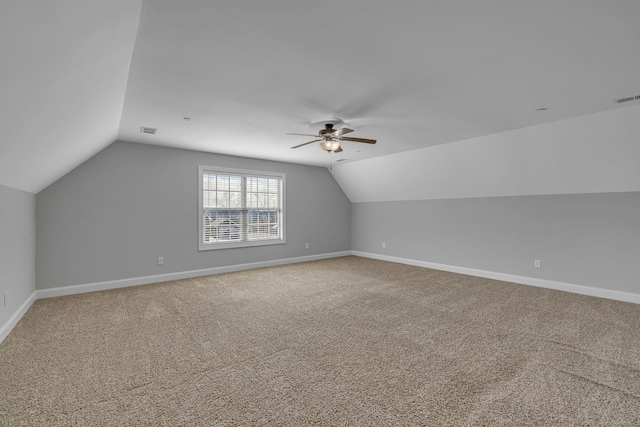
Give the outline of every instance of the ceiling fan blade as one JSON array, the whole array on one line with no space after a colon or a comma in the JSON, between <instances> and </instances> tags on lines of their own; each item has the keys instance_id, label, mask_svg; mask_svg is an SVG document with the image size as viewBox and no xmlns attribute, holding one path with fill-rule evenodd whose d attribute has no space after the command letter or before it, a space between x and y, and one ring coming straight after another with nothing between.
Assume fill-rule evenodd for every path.
<instances>
[{"instance_id":1,"label":"ceiling fan blade","mask_svg":"<svg viewBox=\"0 0 640 427\"><path fill-rule=\"evenodd\" d=\"M342 147L340 145L334 152L334 153L338 153L343 151Z\"/></svg>"},{"instance_id":2,"label":"ceiling fan blade","mask_svg":"<svg viewBox=\"0 0 640 427\"><path fill-rule=\"evenodd\" d=\"M318 135L310 134L306 134L292 133L288 133L285 135L292 135L305 136L318 137Z\"/></svg>"},{"instance_id":3,"label":"ceiling fan blade","mask_svg":"<svg viewBox=\"0 0 640 427\"><path fill-rule=\"evenodd\" d=\"M361 138L346 137L342 137L341 140L348 141L365 143L372 144L376 144L377 141L376 140Z\"/></svg>"},{"instance_id":4,"label":"ceiling fan blade","mask_svg":"<svg viewBox=\"0 0 640 427\"><path fill-rule=\"evenodd\" d=\"M332 136L337 137L341 136L348 133L354 132L354 130L347 128L336 129L332 134Z\"/></svg>"},{"instance_id":5,"label":"ceiling fan blade","mask_svg":"<svg viewBox=\"0 0 640 427\"><path fill-rule=\"evenodd\" d=\"M295 146L294 146L290 148L293 149L301 147L315 142L322 141L322 139L316 139L318 140L314 140Z\"/></svg>"}]
</instances>

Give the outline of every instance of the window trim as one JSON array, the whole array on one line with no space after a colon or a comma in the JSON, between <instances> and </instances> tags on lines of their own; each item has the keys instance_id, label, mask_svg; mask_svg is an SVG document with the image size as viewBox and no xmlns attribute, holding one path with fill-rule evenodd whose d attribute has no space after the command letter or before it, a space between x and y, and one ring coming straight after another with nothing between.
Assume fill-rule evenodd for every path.
<instances>
[{"instance_id":1,"label":"window trim","mask_svg":"<svg viewBox=\"0 0 640 427\"><path fill-rule=\"evenodd\" d=\"M198 251L216 250L232 248L251 247L273 245L286 243L286 217L285 212L286 174L278 172L241 169L202 165L198 165L198 210L197 214L198 220ZM204 190L203 177L204 173L225 173L271 178L276 178L281 180L281 187L280 196L281 200L280 221L280 226L281 234L279 239L257 240L222 243L205 243L203 238L204 234L203 201ZM243 198L246 197L246 188L242 189Z\"/></svg>"}]
</instances>

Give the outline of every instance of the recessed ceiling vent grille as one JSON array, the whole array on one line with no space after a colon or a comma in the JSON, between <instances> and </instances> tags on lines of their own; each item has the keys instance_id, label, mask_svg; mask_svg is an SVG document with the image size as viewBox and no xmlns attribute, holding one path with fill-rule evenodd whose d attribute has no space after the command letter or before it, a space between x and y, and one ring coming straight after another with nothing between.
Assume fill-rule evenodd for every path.
<instances>
[{"instance_id":1,"label":"recessed ceiling vent grille","mask_svg":"<svg viewBox=\"0 0 640 427\"><path fill-rule=\"evenodd\" d=\"M157 129L148 127L141 127L140 130L140 132L146 134L155 135L157 131Z\"/></svg>"},{"instance_id":2,"label":"recessed ceiling vent grille","mask_svg":"<svg viewBox=\"0 0 640 427\"><path fill-rule=\"evenodd\" d=\"M615 99L613 100L614 104L619 104L634 101L640 100L640 95L634 95L636 96L631 96L623 98Z\"/></svg>"}]
</instances>

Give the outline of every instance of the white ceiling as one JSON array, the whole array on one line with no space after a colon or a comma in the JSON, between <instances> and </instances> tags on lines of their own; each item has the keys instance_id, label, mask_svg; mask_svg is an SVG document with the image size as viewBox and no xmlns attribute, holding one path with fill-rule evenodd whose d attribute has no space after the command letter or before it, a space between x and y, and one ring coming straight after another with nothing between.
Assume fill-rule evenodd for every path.
<instances>
[{"instance_id":1,"label":"white ceiling","mask_svg":"<svg viewBox=\"0 0 640 427\"><path fill-rule=\"evenodd\" d=\"M631 107L601 112L430 147L337 165L332 170L332 175L352 203L440 199L450 199L536 195L629 192L640 192L640 103Z\"/></svg>"},{"instance_id":2,"label":"white ceiling","mask_svg":"<svg viewBox=\"0 0 640 427\"><path fill-rule=\"evenodd\" d=\"M0 159L0 184L30 192L36 193L114 141L118 133L130 63L139 19L142 0L105 1L99 0L13 0L0 2Z\"/></svg>"},{"instance_id":3,"label":"white ceiling","mask_svg":"<svg viewBox=\"0 0 640 427\"><path fill-rule=\"evenodd\" d=\"M142 3L130 1L24 1L0 9L0 51L9 68L2 71L0 184L37 192L115 139L306 164L327 166L328 155L312 144L292 151L289 147L311 140L284 133L316 133L325 121L339 119L356 131L352 136L378 139L376 146L344 142L344 152L336 157L353 161L462 140L622 107L613 105L612 98L640 94L640 2L636 0L547 0L515 1L495 0L389 1L371 0L327 1L147 0ZM157 136L140 134L140 126L158 128Z\"/></svg>"}]
</instances>

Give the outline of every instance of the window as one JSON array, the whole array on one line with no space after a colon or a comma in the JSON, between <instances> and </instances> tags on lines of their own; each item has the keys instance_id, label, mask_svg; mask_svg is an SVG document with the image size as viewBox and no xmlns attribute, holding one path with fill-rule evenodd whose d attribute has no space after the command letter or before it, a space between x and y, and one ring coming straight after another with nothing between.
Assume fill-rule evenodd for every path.
<instances>
[{"instance_id":1,"label":"window","mask_svg":"<svg viewBox=\"0 0 640 427\"><path fill-rule=\"evenodd\" d=\"M199 166L199 250L221 249L225 248L263 245L284 243L284 187L285 175L280 173L239 170L204 166Z\"/></svg>"}]
</instances>

